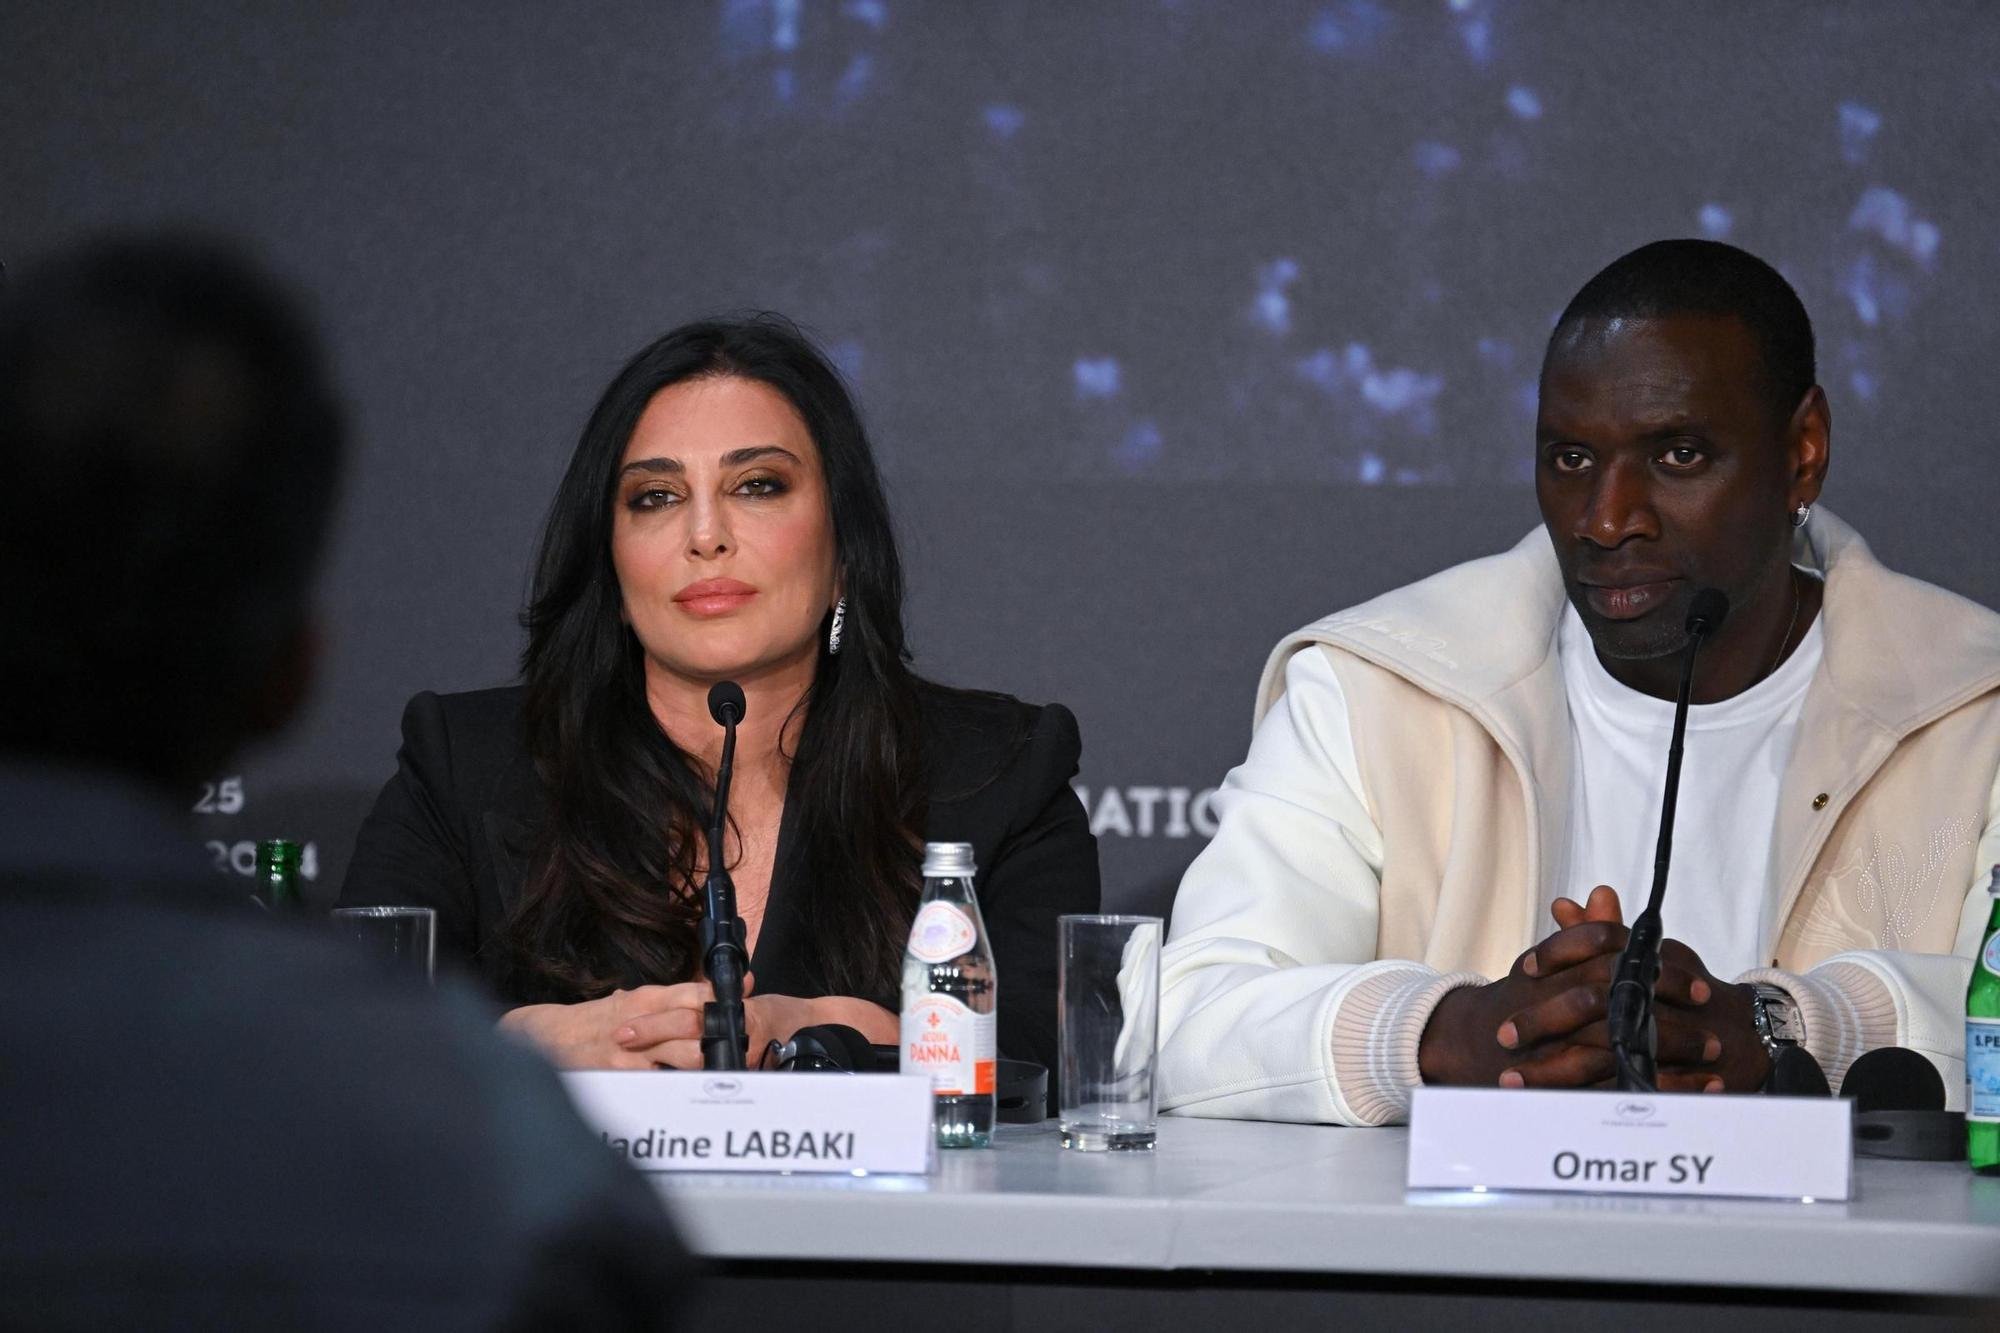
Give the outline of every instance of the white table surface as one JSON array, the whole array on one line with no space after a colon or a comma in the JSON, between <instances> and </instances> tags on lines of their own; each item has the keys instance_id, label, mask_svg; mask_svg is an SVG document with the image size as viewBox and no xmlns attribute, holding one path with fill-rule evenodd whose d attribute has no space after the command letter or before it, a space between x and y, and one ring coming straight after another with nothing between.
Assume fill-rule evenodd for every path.
<instances>
[{"instance_id":1,"label":"white table surface","mask_svg":"<svg viewBox=\"0 0 2000 1333\"><path fill-rule=\"evenodd\" d=\"M1510 1193L1409 1192L1403 1188L1407 1131L1166 1118L1152 1154L1086 1154L1060 1149L1054 1125L1001 1128L994 1149L943 1153L940 1170L927 1177L652 1175L695 1252L715 1258L1058 1266L1142 1270L1207 1269L1531 1280L1624 1278L1637 1282L1947 1295L2000 1294L2000 1178L1977 1178L1962 1164L1857 1160L1857 1198L1844 1204Z\"/></svg>"}]
</instances>

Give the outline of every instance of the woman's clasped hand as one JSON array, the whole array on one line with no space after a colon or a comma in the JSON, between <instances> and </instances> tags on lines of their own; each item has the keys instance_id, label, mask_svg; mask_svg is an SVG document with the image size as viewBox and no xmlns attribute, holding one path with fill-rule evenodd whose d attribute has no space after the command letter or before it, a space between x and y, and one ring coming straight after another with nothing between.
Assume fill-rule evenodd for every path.
<instances>
[{"instance_id":1,"label":"woman's clasped hand","mask_svg":"<svg viewBox=\"0 0 2000 1333\"><path fill-rule=\"evenodd\" d=\"M707 980L676 984L638 986L589 1001L527 1005L509 1011L500 1022L501 1029L527 1039L559 1067L571 1069L701 1069L704 1063L701 1041L706 1006L715 996ZM746 979L745 1022L748 1037L746 1062L750 1068L765 1067L770 1042L783 1042L800 1028L837 1018L818 1015L816 1001L789 996L754 996L754 976Z\"/></svg>"}]
</instances>

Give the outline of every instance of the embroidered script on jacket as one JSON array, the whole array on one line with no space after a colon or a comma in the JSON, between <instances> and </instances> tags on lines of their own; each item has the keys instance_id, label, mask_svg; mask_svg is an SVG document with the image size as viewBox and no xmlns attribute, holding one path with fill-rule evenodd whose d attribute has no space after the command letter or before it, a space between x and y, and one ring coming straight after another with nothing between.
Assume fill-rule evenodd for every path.
<instances>
[{"instance_id":1,"label":"embroidered script on jacket","mask_svg":"<svg viewBox=\"0 0 2000 1333\"><path fill-rule=\"evenodd\" d=\"M1855 842L1840 864L1826 875L1829 891L1819 897L1803 928L1807 938L1837 947L1902 949L1916 939L1933 916L1942 896L1955 912L1964 892L1957 880L1965 850L1975 845L1980 825L1964 817L1950 817L1933 829L1922 845L1921 855L1913 859L1900 841L1873 829ZM1856 930L1863 932L1863 939L1848 938Z\"/></svg>"}]
</instances>

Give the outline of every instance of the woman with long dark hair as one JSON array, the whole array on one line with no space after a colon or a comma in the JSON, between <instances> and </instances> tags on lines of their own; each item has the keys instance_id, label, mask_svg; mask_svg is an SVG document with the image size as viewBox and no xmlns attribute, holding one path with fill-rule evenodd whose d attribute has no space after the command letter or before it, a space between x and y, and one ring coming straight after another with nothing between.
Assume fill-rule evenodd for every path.
<instances>
[{"instance_id":1,"label":"woman with long dark hair","mask_svg":"<svg viewBox=\"0 0 2000 1333\"><path fill-rule=\"evenodd\" d=\"M438 909L440 952L478 969L511 1007L503 1020L568 1067L699 1067L702 1004L710 997L697 944L706 818L723 735L705 703L712 683L733 679L744 689L725 850L747 931L753 986L746 1006L753 1057L802 1026L838 1021L893 1044L901 954L918 897L924 840L972 842L999 985L1000 1053L1054 1066L1055 916L1097 909L1096 846L1070 784L1081 746L1068 710L934 685L912 673L903 636L901 569L885 499L859 416L838 374L790 323L766 316L690 324L661 337L624 367L595 407L550 508L525 621L521 686L453 695L419 694L406 709L399 766L362 828L341 903L420 903Z\"/></svg>"}]
</instances>

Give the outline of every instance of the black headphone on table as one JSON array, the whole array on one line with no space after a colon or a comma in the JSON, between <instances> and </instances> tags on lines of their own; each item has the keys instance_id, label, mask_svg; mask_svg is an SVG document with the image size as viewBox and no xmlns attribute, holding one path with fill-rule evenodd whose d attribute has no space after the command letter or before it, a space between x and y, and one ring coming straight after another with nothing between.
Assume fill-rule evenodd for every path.
<instances>
[{"instance_id":1,"label":"black headphone on table","mask_svg":"<svg viewBox=\"0 0 2000 1333\"><path fill-rule=\"evenodd\" d=\"M791 1072L894 1073L899 1071L898 1047L871 1044L862 1033L846 1025L830 1024L801 1028L787 1042L767 1042L765 1067ZM1000 1058L996 1063L996 1117L1004 1123L1037 1124L1048 1117L1048 1072L1038 1063Z\"/></svg>"}]
</instances>

